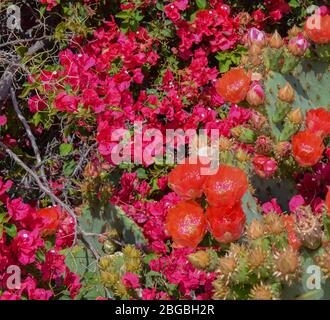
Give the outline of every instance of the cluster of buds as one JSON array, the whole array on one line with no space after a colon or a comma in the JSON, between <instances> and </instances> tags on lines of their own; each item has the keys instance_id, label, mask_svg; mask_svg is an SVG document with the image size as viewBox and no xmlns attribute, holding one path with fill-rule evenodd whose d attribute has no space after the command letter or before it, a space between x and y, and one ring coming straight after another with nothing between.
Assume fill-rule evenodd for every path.
<instances>
[{"instance_id":1,"label":"cluster of buds","mask_svg":"<svg viewBox=\"0 0 330 320\"><path fill-rule=\"evenodd\" d=\"M130 272L136 274L140 274L142 270L142 252L138 250L132 245L126 245L122 250L110 255L103 256L99 259L98 264L100 271L100 278L101 282L104 286L112 291L113 295L117 297L122 299L126 299L130 297L130 293L122 281L123 276L126 272Z\"/></svg>"}]
</instances>

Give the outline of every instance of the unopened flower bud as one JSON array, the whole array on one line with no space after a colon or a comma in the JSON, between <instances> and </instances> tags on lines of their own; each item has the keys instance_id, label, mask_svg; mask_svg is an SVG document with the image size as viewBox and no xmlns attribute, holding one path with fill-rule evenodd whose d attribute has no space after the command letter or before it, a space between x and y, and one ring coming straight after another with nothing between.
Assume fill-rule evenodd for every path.
<instances>
[{"instance_id":1,"label":"unopened flower bud","mask_svg":"<svg viewBox=\"0 0 330 320\"><path fill-rule=\"evenodd\" d=\"M273 48L278 49L282 47L284 43L283 39L282 38L278 32L276 30L275 32L272 36L269 42L270 47Z\"/></svg>"},{"instance_id":2,"label":"unopened flower bud","mask_svg":"<svg viewBox=\"0 0 330 320\"><path fill-rule=\"evenodd\" d=\"M304 120L304 117L302 112L300 108L297 108L293 110L288 114L288 118L291 123L298 125L302 124Z\"/></svg>"},{"instance_id":3,"label":"unopened flower bud","mask_svg":"<svg viewBox=\"0 0 330 320\"><path fill-rule=\"evenodd\" d=\"M237 160L238 161L242 163L247 162L250 158L249 154L241 148L240 147L236 153L235 152L235 157Z\"/></svg>"},{"instance_id":4,"label":"unopened flower bud","mask_svg":"<svg viewBox=\"0 0 330 320\"><path fill-rule=\"evenodd\" d=\"M215 271L218 261L218 257L215 251L211 250L206 250L208 251L198 251L189 255L188 254L188 259L191 264L197 269L206 271L211 272Z\"/></svg>"},{"instance_id":5,"label":"unopened flower bud","mask_svg":"<svg viewBox=\"0 0 330 320\"><path fill-rule=\"evenodd\" d=\"M283 141L278 143L274 146L274 152L277 158L281 158L281 159L289 157L291 152L291 143L287 141Z\"/></svg>"},{"instance_id":6,"label":"unopened flower bud","mask_svg":"<svg viewBox=\"0 0 330 320\"><path fill-rule=\"evenodd\" d=\"M250 46L253 44L255 44L261 47L261 48L265 46L266 44L266 34L262 31L256 28L251 28L248 33L248 42Z\"/></svg>"},{"instance_id":7,"label":"unopened flower bud","mask_svg":"<svg viewBox=\"0 0 330 320\"><path fill-rule=\"evenodd\" d=\"M255 130L259 130L263 129L266 124L267 124L267 120L265 116L260 113L256 111L253 111L251 116L250 121L252 126Z\"/></svg>"},{"instance_id":8,"label":"unopened flower bud","mask_svg":"<svg viewBox=\"0 0 330 320\"><path fill-rule=\"evenodd\" d=\"M295 230L299 239L302 243L304 247L309 248L307 249L315 250L321 245L323 234L322 228L322 224L318 216L313 214L310 207L305 207L301 206L296 211L296 217Z\"/></svg>"},{"instance_id":9,"label":"unopened flower bud","mask_svg":"<svg viewBox=\"0 0 330 320\"><path fill-rule=\"evenodd\" d=\"M294 279L296 279L299 274L300 270L300 262L298 253L291 248L288 248L283 251L276 254L275 253L274 260L274 268L275 270L274 275L279 278L280 278L280 280L289 284L291 284Z\"/></svg>"},{"instance_id":10,"label":"unopened flower bud","mask_svg":"<svg viewBox=\"0 0 330 320\"><path fill-rule=\"evenodd\" d=\"M254 285L251 291L249 296L251 300L274 300L278 299L278 296L274 291L270 285L258 284L259 285Z\"/></svg>"},{"instance_id":11,"label":"unopened flower bud","mask_svg":"<svg viewBox=\"0 0 330 320\"><path fill-rule=\"evenodd\" d=\"M258 137L255 144L255 151L258 153L265 155L269 154L272 151L273 147L273 143L272 139L266 136L262 135Z\"/></svg>"},{"instance_id":12,"label":"unopened flower bud","mask_svg":"<svg viewBox=\"0 0 330 320\"><path fill-rule=\"evenodd\" d=\"M299 35L295 37L290 40L288 46L288 50L295 56L303 56L306 52L307 48L308 50L309 44L308 42L301 33Z\"/></svg>"},{"instance_id":13,"label":"unopened flower bud","mask_svg":"<svg viewBox=\"0 0 330 320\"><path fill-rule=\"evenodd\" d=\"M301 34L301 29L299 28L295 25L295 26L288 31L288 35L291 37L296 37L300 32Z\"/></svg>"},{"instance_id":14,"label":"unopened flower bud","mask_svg":"<svg viewBox=\"0 0 330 320\"><path fill-rule=\"evenodd\" d=\"M103 270L106 270L111 264L111 258L110 260L109 256L104 256L100 258L98 263L100 268Z\"/></svg>"},{"instance_id":15,"label":"unopened flower bud","mask_svg":"<svg viewBox=\"0 0 330 320\"><path fill-rule=\"evenodd\" d=\"M86 166L83 173L84 177L89 178L95 178L99 175L99 171L93 162L89 162Z\"/></svg>"},{"instance_id":16,"label":"unopened flower bud","mask_svg":"<svg viewBox=\"0 0 330 320\"><path fill-rule=\"evenodd\" d=\"M263 49L256 44L252 44L249 50L249 54L252 56L259 56L257 55L261 54L262 50Z\"/></svg>"},{"instance_id":17,"label":"unopened flower bud","mask_svg":"<svg viewBox=\"0 0 330 320\"><path fill-rule=\"evenodd\" d=\"M238 126L231 129L231 131L232 135L238 140L243 143L248 143L246 144L253 143L255 140L256 136L254 131L250 129L243 126Z\"/></svg>"},{"instance_id":18,"label":"unopened flower bud","mask_svg":"<svg viewBox=\"0 0 330 320\"><path fill-rule=\"evenodd\" d=\"M256 174L263 178L268 178L272 177L275 173L277 169L277 163L275 159L265 156L256 154L253 159L252 161Z\"/></svg>"},{"instance_id":19,"label":"unopened flower bud","mask_svg":"<svg viewBox=\"0 0 330 320\"><path fill-rule=\"evenodd\" d=\"M265 231L263 223L256 219L253 219L250 225L247 226L247 237L251 240L255 240L262 237L263 236Z\"/></svg>"},{"instance_id":20,"label":"unopened flower bud","mask_svg":"<svg viewBox=\"0 0 330 320\"><path fill-rule=\"evenodd\" d=\"M250 105L254 106L258 106L262 105L265 101L265 93L263 88L259 82L258 81L254 81L256 82L253 82L247 94L246 99L246 100Z\"/></svg>"},{"instance_id":21,"label":"unopened flower bud","mask_svg":"<svg viewBox=\"0 0 330 320\"><path fill-rule=\"evenodd\" d=\"M278 97L281 101L285 102L290 103L294 102L295 98L295 93L293 88L288 81L285 86L280 89L278 93Z\"/></svg>"}]
</instances>

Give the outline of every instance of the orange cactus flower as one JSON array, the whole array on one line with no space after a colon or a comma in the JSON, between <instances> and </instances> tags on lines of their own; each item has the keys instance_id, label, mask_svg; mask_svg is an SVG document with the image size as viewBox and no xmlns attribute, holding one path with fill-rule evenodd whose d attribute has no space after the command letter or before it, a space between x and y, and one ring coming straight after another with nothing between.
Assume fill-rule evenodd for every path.
<instances>
[{"instance_id":1,"label":"orange cactus flower","mask_svg":"<svg viewBox=\"0 0 330 320\"><path fill-rule=\"evenodd\" d=\"M209 205L217 207L234 206L239 203L246 192L248 188L248 180L246 175L243 170L230 166L224 165L219 168L217 173L208 177L204 185L204 192Z\"/></svg>"},{"instance_id":2,"label":"orange cactus flower","mask_svg":"<svg viewBox=\"0 0 330 320\"><path fill-rule=\"evenodd\" d=\"M211 232L214 237L218 242L223 243L229 243L238 240L241 236L244 230L246 219L245 215L241 207L240 202L234 207L227 206L223 207L208 207L206 213L208 224Z\"/></svg>"},{"instance_id":3,"label":"orange cactus flower","mask_svg":"<svg viewBox=\"0 0 330 320\"><path fill-rule=\"evenodd\" d=\"M216 89L219 95L223 97L226 102L237 103L241 102L245 99L250 87L251 79L251 74L246 72L242 67L238 69L233 69L227 72L217 81L216 85Z\"/></svg>"},{"instance_id":4,"label":"orange cactus flower","mask_svg":"<svg viewBox=\"0 0 330 320\"><path fill-rule=\"evenodd\" d=\"M323 152L325 148L323 143L323 139L318 135L308 130L306 130L297 133L292 139L292 145L293 155L296 160L300 166L305 167L312 166L316 164L321 160Z\"/></svg>"},{"instance_id":5,"label":"orange cactus flower","mask_svg":"<svg viewBox=\"0 0 330 320\"><path fill-rule=\"evenodd\" d=\"M169 234L172 238L174 242L174 247L196 247L201 242L207 231L206 227L207 225L203 209L199 204L192 200L179 202L175 207L169 209L166 219L166 229Z\"/></svg>"}]
</instances>

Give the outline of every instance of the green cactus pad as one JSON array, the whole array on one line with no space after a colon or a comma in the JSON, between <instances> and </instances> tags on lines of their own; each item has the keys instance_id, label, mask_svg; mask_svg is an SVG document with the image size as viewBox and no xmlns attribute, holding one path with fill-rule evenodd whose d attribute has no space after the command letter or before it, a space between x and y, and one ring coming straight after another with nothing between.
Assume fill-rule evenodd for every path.
<instances>
[{"instance_id":1,"label":"green cactus pad","mask_svg":"<svg viewBox=\"0 0 330 320\"><path fill-rule=\"evenodd\" d=\"M303 60L290 74L283 74L278 72L270 71L265 79L266 102L265 106L267 115L270 121L272 132L277 141L281 141L281 133L282 133L285 115L282 117L283 114L279 116L277 111L277 107L279 103L278 92L280 87L284 87L287 82L289 82L295 91L295 100L291 105L291 110L298 108L301 108L302 112L305 114L308 110L320 107L328 107L330 100L330 76L329 65L330 64L307 60ZM274 119L276 120L274 124Z\"/></svg>"}]
</instances>

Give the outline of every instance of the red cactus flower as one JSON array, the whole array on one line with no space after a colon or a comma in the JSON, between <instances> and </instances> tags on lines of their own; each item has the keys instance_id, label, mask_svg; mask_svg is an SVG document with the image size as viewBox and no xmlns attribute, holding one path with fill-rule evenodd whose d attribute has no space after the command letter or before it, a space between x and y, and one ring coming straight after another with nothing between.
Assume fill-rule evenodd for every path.
<instances>
[{"instance_id":1,"label":"red cactus flower","mask_svg":"<svg viewBox=\"0 0 330 320\"><path fill-rule=\"evenodd\" d=\"M235 207L226 206L222 207L208 207L206 213L207 218L209 227L212 234L217 241L221 243L228 243L239 239L243 232L245 224L246 218L239 202Z\"/></svg>"},{"instance_id":2,"label":"red cactus flower","mask_svg":"<svg viewBox=\"0 0 330 320\"><path fill-rule=\"evenodd\" d=\"M250 88L251 75L245 72L243 68L233 69L227 72L217 81L216 85L216 89L219 95L221 95L225 101L233 103L238 103L244 100Z\"/></svg>"},{"instance_id":3,"label":"red cactus flower","mask_svg":"<svg viewBox=\"0 0 330 320\"><path fill-rule=\"evenodd\" d=\"M204 185L204 192L206 196L208 202L211 206L220 207L230 206L232 207L239 203L241 199L244 195L248 188L248 180L243 170L230 166L224 165L219 168L217 173L208 177Z\"/></svg>"},{"instance_id":4,"label":"red cactus flower","mask_svg":"<svg viewBox=\"0 0 330 320\"><path fill-rule=\"evenodd\" d=\"M330 134L330 112L325 110L324 108L319 108L317 109L310 110L307 112L306 119L306 126L309 130L322 136L323 137L329 136Z\"/></svg>"},{"instance_id":5,"label":"red cactus flower","mask_svg":"<svg viewBox=\"0 0 330 320\"><path fill-rule=\"evenodd\" d=\"M330 15L318 15L316 14L310 17L309 17L304 27L305 31L310 39L316 43L321 44L325 44L329 42L330 42Z\"/></svg>"},{"instance_id":6,"label":"red cactus flower","mask_svg":"<svg viewBox=\"0 0 330 320\"><path fill-rule=\"evenodd\" d=\"M297 133L292 139L292 145L293 155L296 160L298 164L304 167L312 166L318 163L322 157L322 154L325 148L321 137L318 135L308 130L306 130Z\"/></svg>"},{"instance_id":7,"label":"red cactus flower","mask_svg":"<svg viewBox=\"0 0 330 320\"><path fill-rule=\"evenodd\" d=\"M37 215L43 218L44 218L44 226L42 232L42 236L47 236L55 234L58 226L59 225L59 221L60 209L56 206L54 207L43 208L38 210L37 211Z\"/></svg>"},{"instance_id":8,"label":"red cactus flower","mask_svg":"<svg viewBox=\"0 0 330 320\"><path fill-rule=\"evenodd\" d=\"M169 184L173 191L177 193L181 198L186 199L195 199L201 197L203 191L202 190L203 185L206 179L206 175L202 175L201 170L203 166L201 163L193 164L186 163L184 164L180 164L175 167L170 173L168 179Z\"/></svg>"},{"instance_id":9,"label":"red cactus flower","mask_svg":"<svg viewBox=\"0 0 330 320\"><path fill-rule=\"evenodd\" d=\"M295 219L294 218L292 215L283 215L282 218L282 220L286 229L288 236L288 240L289 244L292 249L297 251L301 248L302 244L298 237L297 236L294 230Z\"/></svg>"},{"instance_id":10,"label":"red cactus flower","mask_svg":"<svg viewBox=\"0 0 330 320\"><path fill-rule=\"evenodd\" d=\"M168 232L172 238L174 242L174 247L196 247L202 240L206 233L206 220L204 214L203 209L197 202L190 200L188 201L182 201L174 207L169 209L166 219L166 228Z\"/></svg>"}]
</instances>

